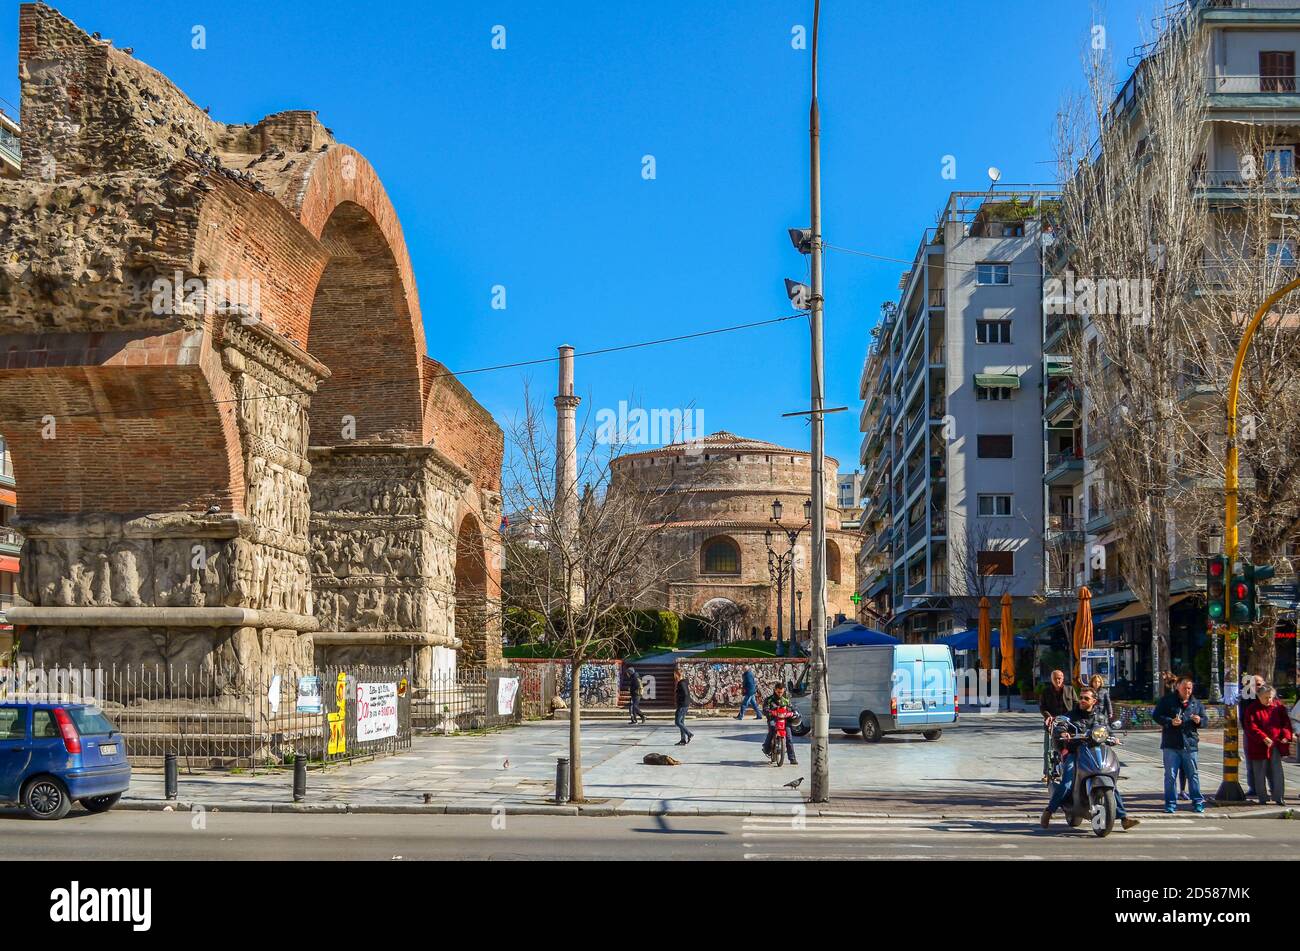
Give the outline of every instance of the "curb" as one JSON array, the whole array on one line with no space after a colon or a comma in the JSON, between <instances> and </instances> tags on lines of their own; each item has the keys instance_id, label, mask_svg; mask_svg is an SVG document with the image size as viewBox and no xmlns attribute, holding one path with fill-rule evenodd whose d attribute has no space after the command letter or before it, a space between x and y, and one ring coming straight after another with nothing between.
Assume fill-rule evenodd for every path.
<instances>
[{"instance_id":1,"label":"curb","mask_svg":"<svg viewBox=\"0 0 1300 951\"><path fill-rule=\"evenodd\" d=\"M328 815L496 815L604 818L624 816L683 817L786 818L789 811L757 811L744 807L718 809L660 803L637 807L596 803L567 805L472 802L467 801L420 804L393 804L337 802L307 803L218 802L207 803L185 800L123 800L116 808L123 811L144 812L189 812ZM988 814L969 812L924 813L889 811L857 811L831 808L819 809L808 807L805 814L830 819L887 819L904 823L909 821L1038 822L1039 812ZM1285 806L1265 809L1209 809L1202 816L1215 819L1278 819L1300 811ZM1178 813L1142 812L1133 815L1145 822L1193 817L1195 813L1186 811Z\"/></svg>"}]
</instances>

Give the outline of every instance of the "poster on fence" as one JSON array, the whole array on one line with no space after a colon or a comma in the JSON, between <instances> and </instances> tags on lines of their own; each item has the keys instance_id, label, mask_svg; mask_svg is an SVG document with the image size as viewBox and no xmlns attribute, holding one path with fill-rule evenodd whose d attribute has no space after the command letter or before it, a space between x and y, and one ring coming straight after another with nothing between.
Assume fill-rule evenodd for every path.
<instances>
[{"instance_id":1,"label":"poster on fence","mask_svg":"<svg viewBox=\"0 0 1300 951\"><path fill-rule=\"evenodd\" d=\"M513 715L519 684L519 678L513 678L501 677L498 682L497 701L498 715L507 716Z\"/></svg>"},{"instance_id":2,"label":"poster on fence","mask_svg":"<svg viewBox=\"0 0 1300 951\"><path fill-rule=\"evenodd\" d=\"M320 678L315 676L299 677L296 704L297 713L314 714L321 714L323 707L322 684Z\"/></svg>"},{"instance_id":3,"label":"poster on fence","mask_svg":"<svg viewBox=\"0 0 1300 951\"><path fill-rule=\"evenodd\" d=\"M398 730L397 684L393 683L358 683L356 689L357 743L397 736Z\"/></svg>"}]
</instances>

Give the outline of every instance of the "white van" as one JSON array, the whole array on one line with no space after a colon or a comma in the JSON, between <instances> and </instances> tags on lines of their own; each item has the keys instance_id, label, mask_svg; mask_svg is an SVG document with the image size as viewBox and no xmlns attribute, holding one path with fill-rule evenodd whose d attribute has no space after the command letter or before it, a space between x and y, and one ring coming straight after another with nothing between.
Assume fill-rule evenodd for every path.
<instances>
[{"instance_id":1,"label":"white van","mask_svg":"<svg viewBox=\"0 0 1300 951\"><path fill-rule=\"evenodd\" d=\"M889 733L920 733L928 740L939 740L943 727L957 722L955 671L951 648L937 644L894 645L830 647L827 652L830 707L830 726L852 736L860 733L867 742L876 742ZM804 735L811 729L811 697L802 681L793 703L802 718L797 734Z\"/></svg>"}]
</instances>

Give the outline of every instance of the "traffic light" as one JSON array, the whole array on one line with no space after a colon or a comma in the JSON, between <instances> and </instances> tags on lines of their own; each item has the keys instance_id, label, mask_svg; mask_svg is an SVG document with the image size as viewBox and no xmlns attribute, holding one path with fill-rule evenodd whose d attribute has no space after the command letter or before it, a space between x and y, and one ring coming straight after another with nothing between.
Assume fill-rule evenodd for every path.
<instances>
[{"instance_id":1,"label":"traffic light","mask_svg":"<svg viewBox=\"0 0 1300 951\"><path fill-rule=\"evenodd\" d=\"M1231 580L1229 587L1229 596L1228 615L1232 624L1237 625L1248 623L1254 619L1254 610L1251 604L1251 586L1247 579L1248 566L1243 566L1243 574L1234 576Z\"/></svg>"},{"instance_id":2,"label":"traffic light","mask_svg":"<svg viewBox=\"0 0 1300 951\"><path fill-rule=\"evenodd\" d=\"M1207 614L1211 623L1220 623L1224 620L1226 595L1225 586L1225 557L1220 555L1211 555L1207 561L1207 576L1206 580L1207 602Z\"/></svg>"},{"instance_id":3,"label":"traffic light","mask_svg":"<svg viewBox=\"0 0 1300 951\"><path fill-rule=\"evenodd\" d=\"M1261 613L1258 601L1258 593L1259 583L1271 579L1276 574L1276 569L1272 566L1262 565L1258 566L1247 563L1244 568L1248 590L1248 604L1251 615L1251 620L1260 620Z\"/></svg>"}]
</instances>

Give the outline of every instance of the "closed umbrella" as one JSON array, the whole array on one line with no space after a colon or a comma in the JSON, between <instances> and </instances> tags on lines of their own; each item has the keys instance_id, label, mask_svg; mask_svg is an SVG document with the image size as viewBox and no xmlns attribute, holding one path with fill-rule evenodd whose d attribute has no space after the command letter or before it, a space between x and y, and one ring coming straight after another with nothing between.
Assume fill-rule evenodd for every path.
<instances>
[{"instance_id":1,"label":"closed umbrella","mask_svg":"<svg viewBox=\"0 0 1300 951\"><path fill-rule=\"evenodd\" d=\"M1083 650L1092 648L1094 644L1094 629L1091 605L1091 592L1087 586L1081 586L1079 590L1079 606L1073 633L1073 649L1075 678L1081 683L1081 654Z\"/></svg>"},{"instance_id":2,"label":"closed umbrella","mask_svg":"<svg viewBox=\"0 0 1300 951\"><path fill-rule=\"evenodd\" d=\"M990 618L989 613L990 606L987 597L981 597L979 604L978 631L978 648L982 670L990 670L992 666Z\"/></svg>"},{"instance_id":3,"label":"closed umbrella","mask_svg":"<svg viewBox=\"0 0 1300 951\"><path fill-rule=\"evenodd\" d=\"M1000 641L1000 648L1002 652L1002 682L1005 686L1011 682L1004 678L1009 656L1011 659L1012 680L1014 678L1014 623L1012 613L1012 596L1008 593L1003 593L1001 600Z\"/></svg>"}]
</instances>

